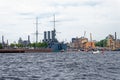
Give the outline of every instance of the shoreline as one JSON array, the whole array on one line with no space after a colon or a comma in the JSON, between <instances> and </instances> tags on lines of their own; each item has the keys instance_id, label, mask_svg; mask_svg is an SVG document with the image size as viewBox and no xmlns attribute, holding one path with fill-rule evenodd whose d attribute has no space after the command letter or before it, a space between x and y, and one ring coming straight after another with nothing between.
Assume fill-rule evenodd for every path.
<instances>
[{"instance_id":1,"label":"shoreline","mask_svg":"<svg viewBox=\"0 0 120 80\"><path fill-rule=\"evenodd\" d=\"M51 49L47 48L45 49L0 49L0 53L26 53L39 52L45 52L50 53L48 52L53 52Z\"/></svg>"}]
</instances>

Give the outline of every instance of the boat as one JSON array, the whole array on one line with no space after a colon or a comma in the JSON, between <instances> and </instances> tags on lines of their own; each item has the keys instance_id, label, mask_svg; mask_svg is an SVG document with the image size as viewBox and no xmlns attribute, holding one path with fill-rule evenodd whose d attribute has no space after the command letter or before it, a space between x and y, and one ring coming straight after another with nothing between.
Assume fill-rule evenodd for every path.
<instances>
[{"instance_id":1,"label":"boat","mask_svg":"<svg viewBox=\"0 0 120 80\"><path fill-rule=\"evenodd\" d=\"M61 50L59 51L61 52L65 52L65 50L63 49Z\"/></svg>"},{"instance_id":2,"label":"boat","mask_svg":"<svg viewBox=\"0 0 120 80\"><path fill-rule=\"evenodd\" d=\"M48 48L49 48L54 52L64 52L67 48L67 44L63 42L59 42L56 37L56 33L55 24L56 20L55 19L55 14L54 16L54 21L53 19L54 25L54 27L52 31L44 31L44 37L43 42L47 43L48 45L47 49Z\"/></svg>"},{"instance_id":3,"label":"boat","mask_svg":"<svg viewBox=\"0 0 120 80\"><path fill-rule=\"evenodd\" d=\"M93 55L94 54L102 53L98 50L96 51L92 51Z\"/></svg>"}]
</instances>

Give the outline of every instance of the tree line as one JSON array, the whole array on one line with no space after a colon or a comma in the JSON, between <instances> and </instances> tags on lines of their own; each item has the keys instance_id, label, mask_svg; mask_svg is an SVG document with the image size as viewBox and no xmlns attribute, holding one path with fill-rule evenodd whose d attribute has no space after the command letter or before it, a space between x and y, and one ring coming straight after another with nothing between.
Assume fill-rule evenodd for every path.
<instances>
[{"instance_id":1,"label":"tree line","mask_svg":"<svg viewBox=\"0 0 120 80\"><path fill-rule=\"evenodd\" d=\"M3 46L1 42L0 44L0 49L2 49L6 47L13 48L47 48L48 46L48 44L44 42L40 42L36 43L32 43L25 45L26 44L14 43L9 44L11 45Z\"/></svg>"},{"instance_id":2,"label":"tree line","mask_svg":"<svg viewBox=\"0 0 120 80\"><path fill-rule=\"evenodd\" d=\"M15 48L13 47L22 48L28 47L39 48L47 48L48 44L44 42L43 43L39 42L37 43L31 43L27 45L21 44L18 43L18 44L11 43L10 46L10 47Z\"/></svg>"},{"instance_id":3,"label":"tree line","mask_svg":"<svg viewBox=\"0 0 120 80\"><path fill-rule=\"evenodd\" d=\"M107 47L107 39L102 39L104 40L100 40L100 41L95 43L95 46L102 47Z\"/></svg>"}]
</instances>

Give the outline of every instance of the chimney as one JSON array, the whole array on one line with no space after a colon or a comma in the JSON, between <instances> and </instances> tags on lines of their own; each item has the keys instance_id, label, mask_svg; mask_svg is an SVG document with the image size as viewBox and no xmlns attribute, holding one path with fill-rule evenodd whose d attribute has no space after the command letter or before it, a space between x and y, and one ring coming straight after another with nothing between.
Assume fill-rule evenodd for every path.
<instances>
[{"instance_id":1,"label":"chimney","mask_svg":"<svg viewBox=\"0 0 120 80\"><path fill-rule=\"evenodd\" d=\"M2 44L4 44L4 36L2 36Z\"/></svg>"},{"instance_id":2,"label":"chimney","mask_svg":"<svg viewBox=\"0 0 120 80\"><path fill-rule=\"evenodd\" d=\"M48 32L44 31L44 41L46 41L47 37L47 33Z\"/></svg>"},{"instance_id":3,"label":"chimney","mask_svg":"<svg viewBox=\"0 0 120 80\"><path fill-rule=\"evenodd\" d=\"M50 31L48 31L48 40L50 40Z\"/></svg>"},{"instance_id":4,"label":"chimney","mask_svg":"<svg viewBox=\"0 0 120 80\"><path fill-rule=\"evenodd\" d=\"M28 42L30 42L30 35L28 35Z\"/></svg>"},{"instance_id":5,"label":"chimney","mask_svg":"<svg viewBox=\"0 0 120 80\"><path fill-rule=\"evenodd\" d=\"M55 32L53 31L51 31L52 35L51 33L52 39L53 42L55 39Z\"/></svg>"},{"instance_id":6,"label":"chimney","mask_svg":"<svg viewBox=\"0 0 120 80\"><path fill-rule=\"evenodd\" d=\"M117 35L115 31L115 42L117 39Z\"/></svg>"}]
</instances>

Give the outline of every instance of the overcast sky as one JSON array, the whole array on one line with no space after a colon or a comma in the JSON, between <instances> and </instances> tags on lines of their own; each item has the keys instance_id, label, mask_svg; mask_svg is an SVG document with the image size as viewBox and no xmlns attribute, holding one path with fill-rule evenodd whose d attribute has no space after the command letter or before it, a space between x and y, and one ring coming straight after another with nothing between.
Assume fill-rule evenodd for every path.
<instances>
[{"instance_id":1,"label":"overcast sky","mask_svg":"<svg viewBox=\"0 0 120 80\"><path fill-rule=\"evenodd\" d=\"M86 37L88 37L88 39L91 32L94 40L100 40L105 38L108 34L113 34L114 36L114 32L117 32L118 38L120 38L120 0L0 0L0 36L4 35L6 41L7 39L11 42L16 41L19 39L20 36L23 40L26 40L28 35L32 36L31 37L31 41L35 41L35 35L32 33L35 33L35 18L38 17L39 19L39 33L42 33L42 34L39 35L39 41L43 39L43 33L45 31L52 30L53 28L53 23L51 22L53 19L53 14L56 14L56 20L59 22L56 22L56 31L58 32L57 35L58 40L63 41L69 41L74 37L80 37L84 35L84 31L86 31ZM1 38L0 41L1 43Z\"/></svg>"}]
</instances>

